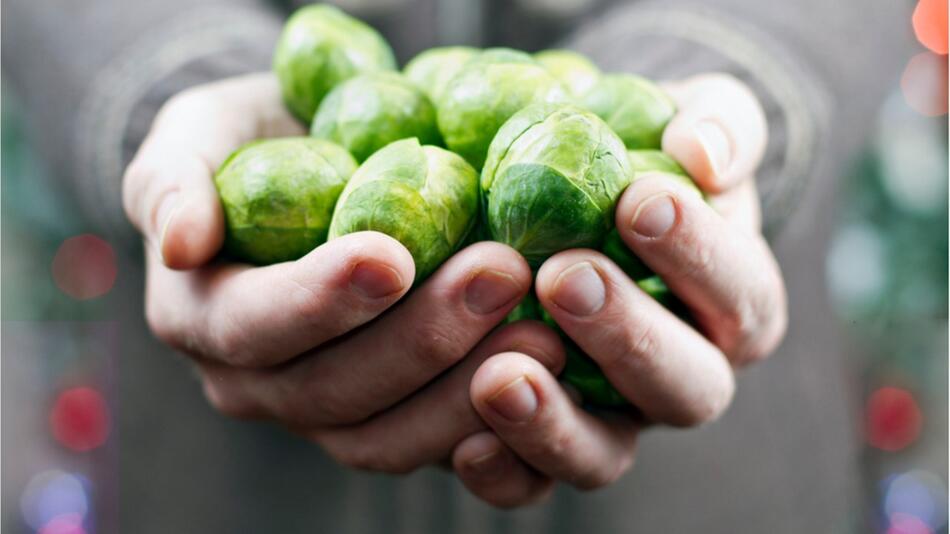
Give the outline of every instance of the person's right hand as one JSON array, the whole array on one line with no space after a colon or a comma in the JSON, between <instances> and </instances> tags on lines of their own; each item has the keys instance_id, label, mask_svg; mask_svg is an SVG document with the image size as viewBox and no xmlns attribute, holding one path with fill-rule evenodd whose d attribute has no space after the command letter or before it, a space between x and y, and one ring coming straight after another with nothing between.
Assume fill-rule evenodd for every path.
<instances>
[{"instance_id":1,"label":"person's right hand","mask_svg":"<svg viewBox=\"0 0 950 534\"><path fill-rule=\"evenodd\" d=\"M447 458L458 441L486 427L470 403L467 385L480 364L494 354L513 350L531 355L556 374L563 364L563 352L556 334L537 323L516 323L488 335L529 290L532 276L526 262L512 249L497 243L479 243L457 253L406 299L415 274L410 252L390 237L374 232L351 234L324 244L299 260L261 267L215 261L224 238L225 223L212 175L232 150L256 138L304 134L303 129L282 106L274 76L262 74L237 78L192 89L175 97L163 108L124 177L125 212L144 237L147 258L146 313L149 326L161 340L197 361L207 397L217 409L233 416L272 419L315 440L345 465L400 473Z\"/></svg>"}]
</instances>

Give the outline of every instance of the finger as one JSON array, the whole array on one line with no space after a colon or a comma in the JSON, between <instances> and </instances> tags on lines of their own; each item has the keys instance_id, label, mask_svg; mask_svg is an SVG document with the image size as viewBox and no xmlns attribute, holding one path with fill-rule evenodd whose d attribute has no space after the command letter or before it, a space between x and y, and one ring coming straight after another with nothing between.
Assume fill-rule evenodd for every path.
<instances>
[{"instance_id":1,"label":"finger","mask_svg":"<svg viewBox=\"0 0 950 534\"><path fill-rule=\"evenodd\" d=\"M690 426L715 418L725 409L732 397L734 386L731 368L722 353L702 335L678 318L643 291L618 267L602 254L590 250L576 249L554 255L539 270L536 281L536 291L541 303L559 325L601 368L612 385L651 420L678 426Z\"/></svg>"},{"instance_id":2,"label":"finger","mask_svg":"<svg viewBox=\"0 0 950 534\"><path fill-rule=\"evenodd\" d=\"M452 455L452 465L460 480L471 493L488 503L501 508L509 508L538 503L547 500L553 492L554 480L539 473L519 459L494 433L489 431L473 434L458 444Z\"/></svg>"},{"instance_id":3,"label":"finger","mask_svg":"<svg viewBox=\"0 0 950 534\"><path fill-rule=\"evenodd\" d=\"M678 161L703 190L712 193L723 192L752 177L763 156L767 142L767 132L765 115L754 93L736 78L723 74L706 74L692 78L665 88L677 104L679 111L663 132L662 148Z\"/></svg>"},{"instance_id":4,"label":"finger","mask_svg":"<svg viewBox=\"0 0 950 534\"><path fill-rule=\"evenodd\" d=\"M752 235L761 235L761 208L755 180L745 180L737 186L725 192L707 199L709 203L718 214L726 221L740 230Z\"/></svg>"},{"instance_id":5,"label":"finger","mask_svg":"<svg viewBox=\"0 0 950 534\"><path fill-rule=\"evenodd\" d=\"M228 80L185 91L172 99L162 109L124 177L123 192L124 207L130 220L158 252L166 265L176 269L194 268L205 263L216 254L224 239L224 217L212 178L217 168L231 152L246 142L265 136L301 134L303 130L282 106L276 79L271 74L258 74Z\"/></svg>"},{"instance_id":6,"label":"finger","mask_svg":"<svg viewBox=\"0 0 950 534\"><path fill-rule=\"evenodd\" d=\"M300 260L258 268L232 264L210 266L194 271L173 271L161 265L155 253L149 253L149 266L146 286L147 318L155 334L173 347L200 358L241 367L258 367L278 364L368 322L394 303L408 291L415 274L411 254L393 238L374 232L349 234L320 246Z\"/></svg>"},{"instance_id":7,"label":"finger","mask_svg":"<svg viewBox=\"0 0 950 534\"><path fill-rule=\"evenodd\" d=\"M274 372L252 372L231 369L221 370L227 378L221 382L236 403L260 407L274 418L294 426L315 427L357 423L403 399L458 362L522 299L530 287L531 273L523 258L513 249L499 243L481 242L457 253L408 298L369 327Z\"/></svg>"},{"instance_id":8,"label":"finger","mask_svg":"<svg viewBox=\"0 0 950 534\"><path fill-rule=\"evenodd\" d=\"M366 469L395 473L405 473L448 457L455 446L467 436L485 429L485 425L472 406L468 392L471 379L480 364L494 354L510 351L518 351L538 361L553 373L559 373L564 364L564 351L557 334L539 322L523 321L503 327L484 340L456 366L434 382L404 401L356 426L318 429L310 432L309 437L321 445L335 458L345 464Z\"/></svg>"},{"instance_id":9,"label":"finger","mask_svg":"<svg viewBox=\"0 0 950 534\"><path fill-rule=\"evenodd\" d=\"M572 402L551 373L536 361L517 353L503 353L489 359L477 371L471 382L471 400L477 411L502 441L527 463L543 473L557 480L562 480L582 489L593 489L611 483L632 466L638 426L622 415L608 420L595 417Z\"/></svg>"},{"instance_id":10,"label":"finger","mask_svg":"<svg viewBox=\"0 0 950 534\"><path fill-rule=\"evenodd\" d=\"M775 348L783 335L787 321L785 290L778 266L767 245L758 233L748 232L729 223L701 200L673 181L661 176L648 176L639 180L623 193L616 212L619 233L627 246L651 268L690 309L704 332L735 364L740 365L763 358Z\"/></svg>"}]
</instances>

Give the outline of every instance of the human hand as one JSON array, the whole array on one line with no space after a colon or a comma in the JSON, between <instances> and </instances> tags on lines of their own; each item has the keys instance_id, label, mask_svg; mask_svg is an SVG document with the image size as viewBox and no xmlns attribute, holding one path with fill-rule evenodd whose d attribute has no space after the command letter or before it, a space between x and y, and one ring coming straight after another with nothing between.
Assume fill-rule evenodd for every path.
<instances>
[{"instance_id":1,"label":"human hand","mask_svg":"<svg viewBox=\"0 0 950 534\"><path fill-rule=\"evenodd\" d=\"M690 326L647 295L604 255L591 250L569 250L551 257L537 273L536 290L540 302L567 334L596 361L616 389L627 398L638 413L588 413L575 404L551 372L526 355L512 352L492 356L480 366L471 383L471 401L491 430L472 435L455 447L452 464L464 484L477 496L497 506L519 506L545 498L558 480L586 490L612 483L633 464L637 435L646 424L657 423L680 427L693 426L716 418L728 406L734 391L733 370L764 358L778 346L787 325L786 296L781 273L760 231L760 216L753 175L766 146L765 116L751 91L734 78L712 73L667 86L680 110L664 132L663 149L678 161L710 197L708 204L677 182L661 175L645 176L626 189L616 209L616 225L626 245L651 268L690 309L696 326Z\"/></svg>"},{"instance_id":2,"label":"human hand","mask_svg":"<svg viewBox=\"0 0 950 534\"><path fill-rule=\"evenodd\" d=\"M322 245L300 260L258 268L214 260L224 239L224 218L212 178L214 171L234 149L256 138L303 134L303 128L285 110L272 75L250 75L204 86L181 93L165 106L127 172L123 189L126 212L146 241L146 314L150 327L161 340L191 357L197 364L207 397L218 410L234 416L272 419L322 444L331 456L347 465L399 473L447 458L454 444L486 427L469 402L468 385L479 363L495 353L515 350L533 357L556 374L564 361L557 335L536 322L513 325L486 336L529 291L531 271L516 251L497 243L478 243L458 253L408 296L415 271L410 253L395 240L374 232L351 234Z\"/></svg>"}]
</instances>

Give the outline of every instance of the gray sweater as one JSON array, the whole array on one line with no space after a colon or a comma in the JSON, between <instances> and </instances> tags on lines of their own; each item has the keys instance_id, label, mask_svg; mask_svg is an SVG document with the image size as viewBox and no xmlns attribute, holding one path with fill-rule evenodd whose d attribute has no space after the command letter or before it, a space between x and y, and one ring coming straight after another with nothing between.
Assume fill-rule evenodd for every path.
<instances>
[{"instance_id":1,"label":"gray sweater","mask_svg":"<svg viewBox=\"0 0 950 534\"><path fill-rule=\"evenodd\" d=\"M136 239L120 208L120 177L162 101L185 87L239 73L268 68L273 45L291 3L242 0L8 0L3 19L3 74L27 111L32 139L47 163L57 192L77 205L91 226L130 245L119 290L126 292L116 303L123 357L119 374L117 515L100 526L138 533L245 532L520 532L845 532L859 529L858 441L852 428L850 378L838 347L825 292L823 262L837 178L860 146L877 107L908 56L910 3L891 0L806 0L782 2L735 0L636 2L589 0L346 0L337 3L381 29L403 61L428 46L453 43L512 46L533 50L558 44L589 54L604 70L637 72L663 80L714 69L734 73L752 86L768 111L770 143L759 179L766 225L789 286L791 319L788 340L770 361L741 375L735 404L721 421L693 431L656 430L645 436L635 470L610 488L589 495L561 488L548 505L515 512L497 512L469 497L450 475L432 468L401 478L350 472L335 465L318 450L269 426L229 421L209 410L183 364L149 336L142 317L142 286Z\"/></svg>"}]
</instances>

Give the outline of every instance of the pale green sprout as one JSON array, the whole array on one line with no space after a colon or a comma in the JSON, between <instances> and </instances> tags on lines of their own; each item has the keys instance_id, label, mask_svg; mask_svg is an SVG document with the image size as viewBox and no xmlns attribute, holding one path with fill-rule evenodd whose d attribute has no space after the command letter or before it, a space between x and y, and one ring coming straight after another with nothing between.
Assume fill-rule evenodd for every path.
<instances>
[{"instance_id":1,"label":"pale green sprout","mask_svg":"<svg viewBox=\"0 0 950 534\"><path fill-rule=\"evenodd\" d=\"M486 223L492 238L515 248L535 267L551 255L561 250L578 247L599 247L613 224L614 208L620 194L633 178L633 171L622 142L601 119L586 110L570 105L535 105L521 111L506 122L492 142L480 180Z\"/></svg>"},{"instance_id":2,"label":"pale green sprout","mask_svg":"<svg viewBox=\"0 0 950 534\"><path fill-rule=\"evenodd\" d=\"M674 101L655 84L645 78L628 74L610 74L602 77L581 99L582 105L604 119L621 138L629 149L660 149L663 130L676 112Z\"/></svg>"},{"instance_id":3,"label":"pale green sprout","mask_svg":"<svg viewBox=\"0 0 950 534\"><path fill-rule=\"evenodd\" d=\"M289 110L302 121L309 123L323 98L338 84L360 73L381 70L395 70L396 62L390 46L373 28L332 6L320 4L307 6L299 9L289 18L278 41L273 61L273 69L280 83L283 98Z\"/></svg>"},{"instance_id":4,"label":"pale green sprout","mask_svg":"<svg viewBox=\"0 0 950 534\"><path fill-rule=\"evenodd\" d=\"M394 141L416 136L422 144L442 144L436 124L435 109L426 95L403 76L394 72L375 72L360 75L350 79L334 88L322 102L311 126L311 135L333 141L348 149L357 160L362 162L379 149Z\"/></svg>"},{"instance_id":5,"label":"pale green sprout","mask_svg":"<svg viewBox=\"0 0 950 534\"><path fill-rule=\"evenodd\" d=\"M257 264L267 264L297 259L325 241L335 204L347 181L356 169L356 162L346 150L328 141L303 137L266 140L251 143L234 152L220 167L215 178L227 225L225 249L237 259Z\"/></svg>"},{"instance_id":6,"label":"pale green sprout","mask_svg":"<svg viewBox=\"0 0 950 534\"><path fill-rule=\"evenodd\" d=\"M554 49L539 52L534 55L535 59L568 88L575 97L581 97L589 91L598 81L601 76L601 72L596 65L583 55L569 50Z\"/></svg>"},{"instance_id":7,"label":"pale green sprout","mask_svg":"<svg viewBox=\"0 0 950 534\"><path fill-rule=\"evenodd\" d=\"M425 92L435 102L439 95L454 75L458 73L467 62L479 53L478 49L464 46L449 46L429 49L419 54L407 63L403 70L404 75L420 89Z\"/></svg>"},{"instance_id":8,"label":"pale green sprout","mask_svg":"<svg viewBox=\"0 0 950 534\"><path fill-rule=\"evenodd\" d=\"M423 280L456 251L476 223L478 208L478 176L475 170L458 155L438 147L421 145L416 138L396 141L378 151L365 161L353 175L340 197L330 226L329 239L360 231L377 231L393 237L405 246L412 255L416 268L416 281Z\"/></svg>"},{"instance_id":9,"label":"pale green sprout","mask_svg":"<svg viewBox=\"0 0 950 534\"><path fill-rule=\"evenodd\" d=\"M537 103L567 103L572 100L566 88L551 74L528 54L510 49L489 49L473 57L449 82L436 101L438 125L447 147L462 156L478 170L482 167L490 143L500 127L513 115L527 106Z\"/></svg>"}]
</instances>

